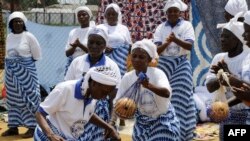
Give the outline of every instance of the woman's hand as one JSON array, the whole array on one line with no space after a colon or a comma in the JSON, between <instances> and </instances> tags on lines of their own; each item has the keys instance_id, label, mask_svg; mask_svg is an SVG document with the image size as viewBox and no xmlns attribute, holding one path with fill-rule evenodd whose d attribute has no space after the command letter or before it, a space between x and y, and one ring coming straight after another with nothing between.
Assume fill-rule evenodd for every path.
<instances>
[{"instance_id":1,"label":"woman's hand","mask_svg":"<svg viewBox=\"0 0 250 141\"><path fill-rule=\"evenodd\" d=\"M229 70L228 66L224 60L223 58L220 62L218 62L217 66L221 69L223 69L223 71L228 73L231 74L230 70Z\"/></svg>"},{"instance_id":2,"label":"woman's hand","mask_svg":"<svg viewBox=\"0 0 250 141\"><path fill-rule=\"evenodd\" d=\"M232 90L233 94L239 99L245 101L249 101L250 103L250 86L247 84L243 83L241 87L234 87L233 85Z\"/></svg>"},{"instance_id":3,"label":"woman's hand","mask_svg":"<svg viewBox=\"0 0 250 141\"><path fill-rule=\"evenodd\" d=\"M105 130L105 133L104 138L106 139L110 138L111 140L120 141L121 141L121 139L117 131L112 127L108 128L110 129Z\"/></svg>"},{"instance_id":4,"label":"woman's hand","mask_svg":"<svg viewBox=\"0 0 250 141\"><path fill-rule=\"evenodd\" d=\"M65 141L62 137L55 134L49 134L51 135L47 135L50 141Z\"/></svg>"},{"instance_id":5,"label":"woman's hand","mask_svg":"<svg viewBox=\"0 0 250 141\"><path fill-rule=\"evenodd\" d=\"M74 48L79 47L81 44L78 38L77 38L74 43L69 44Z\"/></svg>"},{"instance_id":6,"label":"woman's hand","mask_svg":"<svg viewBox=\"0 0 250 141\"><path fill-rule=\"evenodd\" d=\"M211 69L210 72L216 74L217 74L220 69L220 67L216 65L212 65L210 69Z\"/></svg>"}]
</instances>

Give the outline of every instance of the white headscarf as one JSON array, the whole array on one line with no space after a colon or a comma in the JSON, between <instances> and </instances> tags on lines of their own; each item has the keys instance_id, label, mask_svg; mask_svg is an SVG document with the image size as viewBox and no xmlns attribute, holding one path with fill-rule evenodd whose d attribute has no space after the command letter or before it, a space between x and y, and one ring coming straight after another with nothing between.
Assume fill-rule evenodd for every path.
<instances>
[{"instance_id":1,"label":"white headscarf","mask_svg":"<svg viewBox=\"0 0 250 141\"><path fill-rule=\"evenodd\" d=\"M12 19L17 18L21 18L25 24L27 22L27 18L26 17L22 12L16 12L18 11L14 12L11 14L10 15L8 19L8 24Z\"/></svg>"},{"instance_id":2,"label":"white headscarf","mask_svg":"<svg viewBox=\"0 0 250 141\"><path fill-rule=\"evenodd\" d=\"M239 17L241 17L243 14L243 12L241 12L237 14L227 23L221 24L217 24L217 28L221 28L225 29L224 28L230 31L243 43L244 43L244 40L242 34L244 33L244 29L243 24L244 23L240 22L237 21Z\"/></svg>"},{"instance_id":3,"label":"white headscarf","mask_svg":"<svg viewBox=\"0 0 250 141\"><path fill-rule=\"evenodd\" d=\"M166 3L163 10L166 12L169 8L174 7L178 8L180 11L186 11L188 7L182 0L166 0Z\"/></svg>"},{"instance_id":4,"label":"white headscarf","mask_svg":"<svg viewBox=\"0 0 250 141\"><path fill-rule=\"evenodd\" d=\"M244 16L244 23L248 24L250 27L250 11L247 11Z\"/></svg>"},{"instance_id":5,"label":"white headscarf","mask_svg":"<svg viewBox=\"0 0 250 141\"><path fill-rule=\"evenodd\" d=\"M106 12L109 8L113 8L116 12L117 14L118 12L118 23L120 23L121 25L122 21L122 14L120 8L117 4L113 3L112 3L108 5L105 10L104 14L105 16ZM106 17L104 22L107 23L106 19Z\"/></svg>"},{"instance_id":6,"label":"white headscarf","mask_svg":"<svg viewBox=\"0 0 250 141\"><path fill-rule=\"evenodd\" d=\"M87 12L90 18L90 20L92 19L93 15L91 10L86 6L81 6L75 9L76 18L79 11L83 11ZM94 21L90 21L90 26L90 27L94 27L95 26L95 22Z\"/></svg>"},{"instance_id":7,"label":"white headscarf","mask_svg":"<svg viewBox=\"0 0 250 141\"><path fill-rule=\"evenodd\" d=\"M120 79L119 80L119 76L115 70L110 67L104 66L100 66L98 67L94 67L89 70L85 75L84 77L84 81L82 86L84 90L84 94L83 92L84 95L89 87L89 80L90 78L95 81L102 84L112 86L116 86L118 83Z\"/></svg>"},{"instance_id":8,"label":"white headscarf","mask_svg":"<svg viewBox=\"0 0 250 141\"><path fill-rule=\"evenodd\" d=\"M226 4L224 9L230 14L234 16L238 13L241 12L246 12L248 10L248 6L246 2L246 0L228 0L227 4Z\"/></svg>"},{"instance_id":9,"label":"white headscarf","mask_svg":"<svg viewBox=\"0 0 250 141\"><path fill-rule=\"evenodd\" d=\"M152 59L157 59L159 57L157 51L157 47L151 40L147 39L142 39L144 40L138 41L132 45L132 49L131 49L132 51L137 48L140 48L146 51Z\"/></svg>"},{"instance_id":10,"label":"white headscarf","mask_svg":"<svg viewBox=\"0 0 250 141\"><path fill-rule=\"evenodd\" d=\"M105 40L107 46L108 42L108 33L106 29L102 28L99 28L98 26L96 27L95 27L89 31L89 36L93 34L98 35L102 37L103 37L104 41Z\"/></svg>"}]
</instances>

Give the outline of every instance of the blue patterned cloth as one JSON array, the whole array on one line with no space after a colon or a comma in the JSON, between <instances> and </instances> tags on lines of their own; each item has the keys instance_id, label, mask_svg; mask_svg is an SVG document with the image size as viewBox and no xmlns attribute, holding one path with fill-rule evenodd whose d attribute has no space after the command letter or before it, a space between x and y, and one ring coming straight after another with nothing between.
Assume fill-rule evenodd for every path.
<instances>
[{"instance_id":1,"label":"blue patterned cloth","mask_svg":"<svg viewBox=\"0 0 250 141\"><path fill-rule=\"evenodd\" d=\"M195 130L196 124L196 110L195 103L193 97L193 88L192 73L191 66L189 62L186 58L186 56L175 57L161 56L160 56L158 65L157 67L164 71L168 78L172 89L172 93L171 102L174 108L175 108L175 112L180 122L180 140L184 141L188 141L192 140L194 136L193 131Z\"/></svg>"},{"instance_id":2,"label":"blue patterned cloth","mask_svg":"<svg viewBox=\"0 0 250 141\"><path fill-rule=\"evenodd\" d=\"M175 114L174 109L171 104L169 104L169 108L167 112L167 113L161 115L157 118L153 118L143 115L137 110L136 114L135 115L136 119L133 131L133 136L132 134L133 141L178 141L178 137L180 136L180 131L179 122Z\"/></svg>"},{"instance_id":3,"label":"blue patterned cloth","mask_svg":"<svg viewBox=\"0 0 250 141\"><path fill-rule=\"evenodd\" d=\"M40 101L40 89L37 76L35 63L33 59L31 57L27 58L21 57L14 57L10 58L6 58L5 61L5 82L7 95L8 117L8 126L11 127L26 126L30 128L35 128L36 124L35 116L34 115L36 111L38 108Z\"/></svg>"},{"instance_id":4,"label":"blue patterned cloth","mask_svg":"<svg viewBox=\"0 0 250 141\"><path fill-rule=\"evenodd\" d=\"M105 54L109 57L117 64L120 70L121 74L122 77L127 71L127 64L126 66L127 57L129 53L129 45L123 44L125 45L120 45L119 47L115 48L113 48L113 51L109 54Z\"/></svg>"},{"instance_id":5,"label":"blue patterned cloth","mask_svg":"<svg viewBox=\"0 0 250 141\"><path fill-rule=\"evenodd\" d=\"M80 138L81 141L104 141L104 129L97 126L93 124L89 123L87 123L84 128L84 133ZM106 100L100 100L96 103L96 107L95 112L98 116L106 122L108 122L110 119L109 104L108 99L104 99Z\"/></svg>"},{"instance_id":6,"label":"blue patterned cloth","mask_svg":"<svg viewBox=\"0 0 250 141\"><path fill-rule=\"evenodd\" d=\"M44 133L40 127L41 126L37 126L35 130L33 138L34 138L34 141L50 141L48 137ZM59 130L48 120L47 121L47 122L50 128L53 132L55 134L63 138L68 141L76 141L78 140L72 139L67 139L65 135Z\"/></svg>"}]
</instances>

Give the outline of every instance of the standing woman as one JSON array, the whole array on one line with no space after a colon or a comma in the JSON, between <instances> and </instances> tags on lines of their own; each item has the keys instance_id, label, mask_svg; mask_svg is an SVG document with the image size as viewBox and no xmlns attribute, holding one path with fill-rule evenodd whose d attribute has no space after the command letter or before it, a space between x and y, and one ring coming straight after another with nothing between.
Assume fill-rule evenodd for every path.
<instances>
[{"instance_id":1,"label":"standing woman","mask_svg":"<svg viewBox=\"0 0 250 141\"><path fill-rule=\"evenodd\" d=\"M68 39L65 50L66 55L68 58L68 62L67 62L65 74L68 69L69 65L71 64L72 60L79 56L80 56L88 52L87 45L88 36L89 32L95 24L93 21L90 21L93 16L91 10L86 6L82 6L75 9L76 16L80 25L81 26L70 31Z\"/></svg>"},{"instance_id":2,"label":"standing woman","mask_svg":"<svg viewBox=\"0 0 250 141\"><path fill-rule=\"evenodd\" d=\"M8 115L8 125L9 129L4 132L2 136L18 135L18 127L23 126L28 128L27 132L23 136L24 138L28 138L33 136L34 130L37 124L35 117L35 112L37 111L40 101L40 92L36 69L35 62L41 58L41 51L39 43L34 35L27 31L25 24L27 20L25 16L22 12L14 12L9 16L8 23L11 33L7 36L6 47L5 70L5 79L7 95Z\"/></svg>"},{"instance_id":3,"label":"standing woman","mask_svg":"<svg viewBox=\"0 0 250 141\"><path fill-rule=\"evenodd\" d=\"M124 96L125 92L136 82L139 76L139 73L143 73L148 77L140 82L139 93L135 94L139 96L138 101L136 99L137 109L135 116L135 120L132 138L133 138L133 141L170 141L178 141L180 135L179 122L175 114L174 109L171 104L170 99L172 94L168 79L162 70L157 68L148 66L150 62L154 59L158 58L155 44L151 41L147 39L142 40L137 42L132 46L132 50L131 59L134 70L126 73L122 79L118 89L117 95L114 101L115 104L118 99Z\"/></svg>"},{"instance_id":4,"label":"standing woman","mask_svg":"<svg viewBox=\"0 0 250 141\"><path fill-rule=\"evenodd\" d=\"M187 53L192 49L192 45L195 39L194 30L191 23L181 18L180 13L181 11L185 11L187 9L187 5L180 0L173 0L171 1L167 1L164 8L167 16L167 21L159 25L156 30L154 36L154 43L158 46L157 51L160 56L158 64L158 68L164 71L168 78L172 88L172 92L171 103L173 104L177 116L180 121L180 132L181 130L180 139L183 141L188 141L193 139L193 132L195 128L196 124L196 116L195 103L193 97L193 92L192 69L189 61L187 58Z\"/></svg>"},{"instance_id":5,"label":"standing woman","mask_svg":"<svg viewBox=\"0 0 250 141\"><path fill-rule=\"evenodd\" d=\"M108 56L117 63L120 69L122 77L125 74L126 70L126 60L129 52L129 48L132 43L130 33L127 27L121 23L122 21L122 16L120 8L117 4L113 3L112 3L107 6L107 7L104 14L105 16L105 23L98 26L98 27L103 28L105 28L108 32L108 41L107 46L105 51Z\"/></svg>"}]
</instances>

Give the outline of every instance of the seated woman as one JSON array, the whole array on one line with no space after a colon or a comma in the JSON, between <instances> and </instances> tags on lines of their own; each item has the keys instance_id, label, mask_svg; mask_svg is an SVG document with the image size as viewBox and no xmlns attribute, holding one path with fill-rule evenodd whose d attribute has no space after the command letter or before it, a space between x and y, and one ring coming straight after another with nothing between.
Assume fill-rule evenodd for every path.
<instances>
[{"instance_id":1,"label":"seated woman","mask_svg":"<svg viewBox=\"0 0 250 141\"><path fill-rule=\"evenodd\" d=\"M135 115L136 120L135 121L132 138L133 138L133 141L150 141L163 140L176 141L179 139L180 133L179 121L178 121L173 107L170 102L171 93L171 88L168 79L164 73L164 72L157 68L149 67L148 66L152 59L156 59L158 56L156 49L156 47L152 41L146 39L136 42L132 47L132 64L135 69L125 74L122 79L118 89L117 95L114 101L114 105L117 101L117 100L123 97L125 93L138 78L138 74L142 72L142 73L146 74L147 78L141 81L140 84L138 96L139 96L138 101L136 101L138 108Z\"/></svg>"},{"instance_id":2,"label":"seated woman","mask_svg":"<svg viewBox=\"0 0 250 141\"><path fill-rule=\"evenodd\" d=\"M84 79L67 81L61 83L57 85L45 100L45 101L41 103L39 109L36 113L36 118L39 125L35 131L34 140L40 140L44 141L55 140L80 140L80 136L84 133L84 125L88 123L92 123L106 129L106 137L110 137L115 139L120 140L119 135L113 127L106 123L94 113L95 108L97 100L105 98L109 93L115 89L115 87L119 81L119 75L112 69L109 67L100 66L102 67L95 67L89 70L85 76Z\"/></svg>"},{"instance_id":3,"label":"seated woman","mask_svg":"<svg viewBox=\"0 0 250 141\"><path fill-rule=\"evenodd\" d=\"M230 99L234 96L231 90L230 86L237 86L241 85L237 79L243 80L244 68L244 61L241 61L247 59L248 54L250 54L249 50L243 49L244 45L243 44L243 39L242 35L244 31L242 22L237 22L238 17L236 15L229 23L222 25L223 29L222 28L221 41L221 46L223 53L220 53L215 56L212 61L211 66L206 78L206 85L209 91L209 92L213 92L219 89L222 85L227 87L226 92L226 99ZM238 102L234 100L229 102L230 109L230 113L228 118L220 124L220 139L223 140L224 125L237 124L246 124L246 121L248 108L242 103L237 104ZM218 71L221 69L228 74L227 76L229 79L229 84L221 77L217 77ZM248 62L250 61L248 58Z\"/></svg>"},{"instance_id":4,"label":"seated woman","mask_svg":"<svg viewBox=\"0 0 250 141\"><path fill-rule=\"evenodd\" d=\"M233 88L233 92L236 97L241 100L247 105L250 106L250 84L245 82L244 83L242 86L243 87L236 87L232 86ZM244 41L246 41L246 44L249 49L250 47L250 11L248 11L244 16L244 32L242 36L244 37ZM248 59L244 61L245 63L244 70L245 70L243 75L246 80L247 78L249 82L250 76L250 64L246 61L250 61ZM249 56L248 54L249 58L250 58L250 53Z\"/></svg>"}]
</instances>

